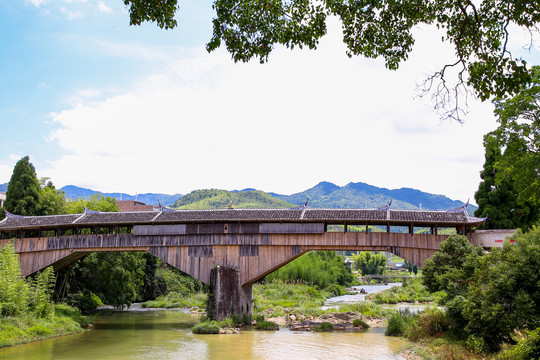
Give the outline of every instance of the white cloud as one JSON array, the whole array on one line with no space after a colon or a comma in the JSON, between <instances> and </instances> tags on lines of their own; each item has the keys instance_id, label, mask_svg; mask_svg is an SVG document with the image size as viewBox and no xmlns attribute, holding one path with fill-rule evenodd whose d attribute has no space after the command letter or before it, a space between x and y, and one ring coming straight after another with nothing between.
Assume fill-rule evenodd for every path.
<instances>
[{"instance_id":1,"label":"white cloud","mask_svg":"<svg viewBox=\"0 0 540 360\"><path fill-rule=\"evenodd\" d=\"M417 50L398 72L390 72L378 61L347 58L334 30L316 52L276 50L268 64L233 64L229 55L221 51L210 54L196 51L173 62L163 57L161 66L134 83L130 91L120 92L99 101L83 102L52 116L57 128L50 136L65 151L65 155L51 163L51 168L45 171L58 185L74 184L106 191L185 193L195 189L212 187L230 189L253 187L268 191L291 193L303 190L325 179L341 185L359 181L392 188L411 187L464 200L475 194L483 161L482 135L495 126L490 104L475 104L465 125L439 121L428 100L414 99L415 84L430 68L435 69L452 54L451 49L433 46L432 38L441 38L432 32L419 32Z\"/></svg>"},{"instance_id":2,"label":"white cloud","mask_svg":"<svg viewBox=\"0 0 540 360\"><path fill-rule=\"evenodd\" d=\"M38 7L48 2L50 0L26 0L26 2L27 2L37 7Z\"/></svg>"},{"instance_id":3,"label":"white cloud","mask_svg":"<svg viewBox=\"0 0 540 360\"><path fill-rule=\"evenodd\" d=\"M84 12L80 11L75 11L68 9L64 7L60 7L60 12L65 15L68 19L69 20L73 20L81 18L85 17L84 16Z\"/></svg>"},{"instance_id":4,"label":"white cloud","mask_svg":"<svg viewBox=\"0 0 540 360\"><path fill-rule=\"evenodd\" d=\"M102 12L106 13L110 13L112 12L112 8L108 6L102 1L98 1L98 9Z\"/></svg>"}]
</instances>

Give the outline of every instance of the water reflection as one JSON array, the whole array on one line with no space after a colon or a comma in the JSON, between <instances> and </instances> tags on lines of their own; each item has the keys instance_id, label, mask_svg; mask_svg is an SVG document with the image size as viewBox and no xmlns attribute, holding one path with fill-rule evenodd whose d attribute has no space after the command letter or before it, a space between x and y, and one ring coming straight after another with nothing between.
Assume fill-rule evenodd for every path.
<instances>
[{"instance_id":1,"label":"water reflection","mask_svg":"<svg viewBox=\"0 0 540 360\"><path fill-rule=\"evenodd\" d=\"M0 350L0 358L7 360L35 359L42 360L79 360L112 359L116 360L139 359L170 359L245 360L250 359L263 360L292 359L296 360L319 359L323 360L361 358L381 360L400 359L398 354L405 344L401 340L384 336L384 329L380 328L361 333L324 333L292 332L283 328L279 331L261 332L253 330L243 330L240 335L192 335L190 327L197 319L188 314L176 311L154 311L152 312L124 312L104 314L96 319L96 328L81 334L72 335Z\"/></svg>"}]
</instances>

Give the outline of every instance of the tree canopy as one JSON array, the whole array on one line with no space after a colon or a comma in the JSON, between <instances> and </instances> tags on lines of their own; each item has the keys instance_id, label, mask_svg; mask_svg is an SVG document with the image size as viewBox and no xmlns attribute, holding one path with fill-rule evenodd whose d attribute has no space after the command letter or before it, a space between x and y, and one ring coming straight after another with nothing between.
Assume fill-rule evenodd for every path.
<instances>
[{"instance_id":1,"label":"tree canopy","mask_svg":"<svg viewBox=\"0 0 540 360\"><path fill-rule=\"evenodd\" d=\"M37 178L34 166L30 162L29 157L25 156L17 162L14 168L13 173L7 188L6 199L4 206L7 211L19 215L41 215L41 188Z\"/></svg>"},{"instance_id":2,"label":"tree canopy","mask_svg":"<svg viewBox=\"0 0 540 360\"><path fill-rule=\"evenodd\" d=\"M478 258L482 255L483 251L481 247L470 244L466 237L461 235L453 235L439 244L439 250L430 258L425 261L422 270L424 284L429 291L434 292L443 290L446 291L450 299L465 292L468 284L467 280L471 277L478 264Z\"/></svg>"},{"instance_id":3,"label":"tree canopy","mask_svg":"<svg viewBox=\"0 0 540 360\"><path fill-rule=\"evenodd\" d=\"M505 149L504 154L494 167L498 170L496 181L501 184L505 179L511 179L514 183L519 194L518 199L520 203L530 202L540 205L540 85L540 67L532 67L533 81L530 85L523 89L515 96L508 96L497 98L494 102L496 107L494 112L498 117L499 126L493 133L486 135L495 138L499 147Z\"/></svg>"},{"instance_id":4,"label":"tree canopy","mask_svg":"<svg viewBox=\"0 0 540 360\"><path fill-rule=\"evenodd\" d=\"M535 206L528 201L521 203L518 202L519 193L513 180L507 177L497 180L498 171L495 166L502 158L501 149L492 134L487 134L484 140L485 152L485 161L484 168L480 174L482 180L479 185L479 189L475 194L475 198L479 207L473 215L488 218L482 227L488 229L511 229L522 228L526 229L531 226L537 221L540 211L537 206Z\"/></svg>"},{"instance_id":5,"label":"tree canopy","mask_svg":"<svg viewBox=\"0 0 540 360\"><path fill-rule=\"evenodd\" d=\"M540 327L540 274L538 270L540 266L540 227L535 227L526 233L519 232L514 238L515 242L506 241L502 249L493 248L490 253L479 258L479 265L471 279L471 284L465 297L463 309L463 315L467 322L465 329L468 333L483 338L488 349L497 350L502 342L511 342L515 329L534 329Z\"/></svg>"},{"instance_id":6,"label":"tree canopy","mask_svg":"<svg viewBox=\"0 0 540 360\"><path fill-rule=\"evenodd\" d=\"M325 0L321 1L249 0L214 0L213 7L216 13L213 23L213 35L206 47L210 52L224 45L231 54L234 61L248 61L256 57L261 63L267 61L271 52L278 44L292 49L296 47L314 49L327 31L327 19L333 16L341 21L348 56L359 55L369 58L383 58L387 68L394 70L407 59L415 42L412 29L421 24L431 25L443 31L442 41L452 43L456 59L449 59L448 64L426 79L425 88L433 91L438 105L444 107L447 111L444 116L460 120L460 109L459 98L469 86L481 100L516 93L532 79L532 73L523 60L513 57L508 48L511 28L535 32L540 18L540 7L537 2L515 0L511 1L424 1L412 0L390 1L371 1L365 0L347 1ZM146 21L154 22L161 28L169 29L178 26L174 16L179 8L178 0L149 1L145 0L123 0L130 13L130 25L138 25ZM457 69L457 85L448 85L448 74L451 68Z\"/></svg>"}]
</instances>

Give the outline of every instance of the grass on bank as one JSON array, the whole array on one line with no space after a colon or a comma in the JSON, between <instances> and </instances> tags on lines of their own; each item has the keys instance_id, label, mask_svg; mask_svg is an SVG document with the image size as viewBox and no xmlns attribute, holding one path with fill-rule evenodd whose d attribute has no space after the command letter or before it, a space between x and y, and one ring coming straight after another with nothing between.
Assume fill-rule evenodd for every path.
<instances>
[{"instance_id":1,"label":"grass on bank","mask_svg":"<svg viewBox=\"0 0 540 360\"><path fill-rule=\"evenodd\" d=\"M325 290L319 290L312 286L303 284L289 284L276 281L270 283L253 285L253 295L255 306L255 313L262 314L267 317L278 317L291 314L316 317L324 314L340 312L357 312L365 316L383 318L389 315L392 311L370 302L360 302L351 304L343 305L336 309L321 310L325 300L335 295Z\"/></svg>"},{"instance_id":2,"label":"grass on bank","mask_svg":"<svg viewBox=\"0 0 540 360\"><path fill-rule=\"evenodd\" d=\"M512 340L517 344L513 345L508 343L504 344L501 351L495 354L487 353L482 339L471 336L465 340L460 340L451 336L449 332L451 325L443 309L435 308L428 308L424 313L411 313L408 309L397 311L389 318L388 325L385 335L405 337L415 343L410 350L423 359L440 360L479 360L483 359L490 360L523 360L540 359L540 328L527 332L516 332Z\"/></svg>"},{"instance_id":3,"label":"grass on bank","mask_svg":"<svg viewBox=\"0 0 540 360\"><path fill-rule=\"evenodd\" d=\"M201 292L193 293L185 295L179 292L170 292L168 295L160 296L155 300L148 301L141 304L143 308L191 308L195 307L202 308L206 308L207 294Z\"/></svg>"},{"instance_id":4,"label":"grass on bank","mask_svg":"<svg viewBox=\"0 0 540 360\"><path fill-rule=\"evenodd\" d=\"M378 304L416 303L414 302L425 303L439 302L444 295L443 292L430 293L422 283L421 279L415 278L416 279L411 279L401 286L396 286L378 293L368 295L367 299Z\"/></svg>"},{"instance_id":5,"label":"grass on bank","mask_svg":"<svg viewBox=\"0 0 540 360\"><path fill-rule=\"evenodd\" d=\"M83 331L83 326L87 326L90 322L90 318L82 315L79 310L65 304L54 304L54 314L47 318L38 317L29 312L22 315L12 316L0 317L0 347L6 347L54 337Z\"/></svg>"},{"instance_id":6,"label":"grass on bank","mask_svg":"<svg viewBox=\"0 0 540 360\"><path fill-rule=\"evenodd\" d=\"M266 316L275 317L284 315L291 312L291 308L308 315L316 315L327 298L331 297L332 293L322 290L318 290L313 286L302 284L289 284L279 281L276 281L264 284L255 284L253 288L254 309L256 313L265 313Z\"/></svg>"}]
</instances>

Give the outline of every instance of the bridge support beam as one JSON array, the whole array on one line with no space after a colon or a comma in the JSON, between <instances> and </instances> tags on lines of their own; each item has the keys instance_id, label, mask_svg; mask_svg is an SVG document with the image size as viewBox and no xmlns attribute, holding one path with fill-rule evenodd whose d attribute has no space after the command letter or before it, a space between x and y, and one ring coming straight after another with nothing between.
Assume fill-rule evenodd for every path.
<instances>
[{"instance_id":1,"label":"bridge support beam","mask_svg":"<svg viewBox=\"0 0 540 360\"><path fill-rule=\"evenodd\" d=\"M222 320L233 315L241 317L252 314L252 283L241 285L240 282L239 270L230 267L220 266L215 266L210 272L211 295L208 304L208 308L207 312L210 317L217 320Z\"/></svg>"}]
</instances>

